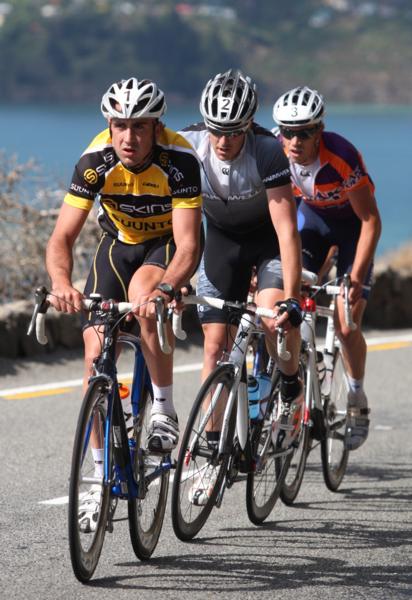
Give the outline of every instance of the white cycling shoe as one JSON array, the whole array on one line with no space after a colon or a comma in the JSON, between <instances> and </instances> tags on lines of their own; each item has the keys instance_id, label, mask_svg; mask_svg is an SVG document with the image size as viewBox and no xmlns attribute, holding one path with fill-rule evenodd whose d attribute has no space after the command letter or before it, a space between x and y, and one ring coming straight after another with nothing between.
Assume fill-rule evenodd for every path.
<instances>
[{"instance_id":1,"label":"white cycling shoe","mask_svg":"<svg viewBox=\"0 0 412 600\"><path fill-rule=\"evenodd\" d=\"M362 446L368 437L370 421L368 417L370 410L367 405L367 399L365 393L363 392L355 394L351 392L348 393L348 399L347 418L344 444L346 449L351 450L355 450Z\"/></svg>"},{"instance_id":2,"label":"white cycling shoe","mask_svg":"<svg viewBox=\"0 0 412 600\"><path fill-rule=\"evenodd\" d=\"M93 485L90 489L81 499L78 510L78 519L80 531L84 533L93 533L96 529L99 516L101 499L101 491L102 489L100 485Z\"/></svg>"},{"instance_id":3,"label":"white cycling shoe","mask_svg":"<svg viewBox=\"0 0 412 600\"><path fill-rule=\"evenodd\" d=\"M298 437L301 430L303 420L304 400L303 389L298 396L290 402L281 401L282 403L282 413L280 419L272 422L272 438L274 445L283 449L288 449Z\"/></svg>"},{"instance_id":4,"label":"white cycling shoe","mask_svg":"<svg viewBox=\"0 0 412 600\"><path fill-rule=\"evenodd\" d=\"M147 440L147 449L154 454L166 454L171 452L177 446L179 438L179 428L177 416L173 418L167 415L160 413L153 413L151 416Z\"/></svg>"}]
</instances>

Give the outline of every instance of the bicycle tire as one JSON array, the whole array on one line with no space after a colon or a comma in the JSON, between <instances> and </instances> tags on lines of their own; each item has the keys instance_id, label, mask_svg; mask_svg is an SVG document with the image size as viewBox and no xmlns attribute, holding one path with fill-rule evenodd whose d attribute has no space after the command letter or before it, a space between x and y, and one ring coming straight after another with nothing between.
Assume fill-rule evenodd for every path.
<instances>
[{"instance_id":1,"label":"bicycle tire","mask_svg":"<svg viewBox=\"0 0 412 600\"><path fill-rule=\"evenodd\" d=\"M253 524L260 525L265 521L273 509L279 497L282 484L288 465L289 456L283 460L281 469L275 465L279 459L276 441L273 440L272 429L276 427L275 421L281 417L278 408L278 389L279 378L275 375L275 380L264 418L255 424L252 430L252 446L255 459L255 471L248 473L246 488L246 504L248 517Z\"/></svg>"},{"instance_id":2,"label":"bicycle tire","mask_svg":"<svg viewBox=\"0 0 412 600\"><path fill-rule=\"evenodd\" d=\"M144 498L134 498L128 500L129 533L133 549L137 557L141 560L148 560L156 548L162 528L167 501L170 470L163 469L160 476L151 482L147 487ZM149 390L145 389L139 402L139 416L137 426L134 427L133 440L135 449L146 450L146 442L151 411L152 399ZM158 468L166 457L144 453L144 476ZM132 461L134 476L138 486L146 485L139 477L139 459L138 452L134 450Z\"/></svg>"},{"instance_id":3,"label":"bicycle tire","mask_svg":"<svg viewBox=\"0 0 412 600\"><path fill-rule=\"evenodd\" d=\"M305 406L304 408L300 432L298 437L294 444L294 450L292 455L288 456L289 463L280 492L280 497L284 504L288 505L292 505L298 495L303 479L305 471L307 458L311 445L311 435L309 423L309 415ZM303 356L300 363L300 378L304 386L303 394L306 399L306 376L305 369L306 361ZM281 463L282 459L279 459L276 464L280 474Z\"/></svg>"},{"instance_id":4,"label":"bicycle tire","mask_svg":"<svg viewBox=\"0 0 412 600\"><path fill-rule=\"evenodd\" d=\"M347 415L347 404L348 386L345 367L340 350L336 348L334 359L330 393L324 400L324 410L326 430L325 438L321 442L321 453L323 474L325 483L329 490L333 491L337 491L341 483L346 472L349 452L345 447L345 435Z\"/></svg>"},{"instance_id":5,"label":"bicycle tire","mask_svg":"<svg viewBox=\"0 0 412 600\"><path fill-rule=\"evenodd\" d=\"M196 398L186 426L178 456L172 491L172 502L171 507L173 528L177 537L183 541L191 540L200 530L204 525L211 512L224 480L230 458L236 421L236 398L230 415L224 450L221 456L217 455L217 450L211 450L206 438L206 423L202 423L205 408L209 407L211 394L215 391L216 402L208 421L209 425L214 418L220 421L226 402L227 396L234 382L235 375L233 366L229 364L222 364L217 367L207 378L202 385ZM205 505L196 505L193 496L193 488L197 480L202 480L210 474L213 467L216 478Z\"/></svg>"},{"instance_id":6,"label":"bicycle tire","mask_svg":"<svg viewBox=\"0 0 412 600\"><path fill-rule=\"evenodd\" d=\"M289 464L280 492L280 497L284 504L289 505L293 504L300 490L306 467L307 458L311 445L310 429L308 423L303 423L296 448L289 460Z\"/></svg>"},{"instance_id":7,"label":"bicycle tire","mask_svg":"<svg viewBox=\"0 0 412 600\"><path fill-rule=\"evenodd\" d=\"M90 478L94 478L95 465L91 450L91 432L92 426L96 435L104 436L104 423L106 416L108 392L106 382L102 380L95 380L90 385L85 395L79 414L73 448L69 492L68 519L68 530L71 561L74 573L79 581L86 582L91 578L97 566L103 545L108 519L110 504L110 486L102 483L100 505L95 532L84 532L80 530L79 521L79 501L90 485ZM102 441L100 448L104 445Z\"/></svg>"}]
</instances>

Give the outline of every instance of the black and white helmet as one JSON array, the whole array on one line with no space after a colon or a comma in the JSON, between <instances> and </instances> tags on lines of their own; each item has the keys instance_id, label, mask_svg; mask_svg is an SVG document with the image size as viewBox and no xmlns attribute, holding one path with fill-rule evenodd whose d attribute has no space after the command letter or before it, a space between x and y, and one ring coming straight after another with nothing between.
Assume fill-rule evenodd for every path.
<instances>
[{"instance_id":1,"label":"black and white helmet","mask_svg":"<svg viewBox=\"0 0 412 600\"><path fill-rule=\"evenodd\" d=\"M278 125L291 127L295 126L314 125L320 123L323 118L325 110L323 96L317 90L313 90L305 86L303 87L297 87L286 92L275 102L273 109L273 119Z\"/></svg>"},{"instance_id":2,"label":"black and white helmet","mask_svg":"<svg viewBox=\"0 0 412 600\"><path fill-rule=\"evenodd\" d=\"M256 87L250 77L244 76L240 70L231 69L223 74L219 73L207 83L203 91L200 102L200 111L208 128L222 133L229 132L241 132L246 130L254 115L258 106Z\"/></svg>"},{"instance_id":3,"label":"black and white helmet","mask_svg":"<svg viewBox=\"0 0 412 600\"><path fill-rule=\"evenodd\" d=\"M106 119L115 118L122 118L126 119L133 118L159 118L166 112L166 104L164 94L157 86L154 82L146 79L139 80L135 78L132 78L112 84L102 98L101 107L102 114Z\"/></svg>"}]
</instances>

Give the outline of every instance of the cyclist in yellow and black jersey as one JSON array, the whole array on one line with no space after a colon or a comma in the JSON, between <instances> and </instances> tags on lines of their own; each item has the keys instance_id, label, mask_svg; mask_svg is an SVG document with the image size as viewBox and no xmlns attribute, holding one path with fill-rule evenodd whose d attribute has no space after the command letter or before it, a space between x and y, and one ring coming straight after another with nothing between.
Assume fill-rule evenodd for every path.
<instances>
[{"instance_id":1,"label":"cyclist in yellow and black jersey","mask_svg":"<svg viewBox=\"0 0 412 600\"><path fill-rule=\"evenodd\" d=\"M179 429L172 397L172 356L161 353L155 327L153 303L146 302L159 295L170 301L177 289L187 282L197 267L200 253L201 203L200 167L194 151L184 138L164 126L160 120L166 109L164 94L153 81L132 78L113 84L103 96L101 109L109 127L94 138L76 165L69 191L66 195L53 233L47 247L46 262L52 285L52 303L58 310L69 312L80 310L83 294L72 286L73 246L95 201L99 201L98 220L103 231L86 284L84 295L94 292L118 300L128 300L139 306L134 310L140 324L143 350L153 384L154 398L148 448L153 452L169 452L177 445ZM83 333L85 348L85 382L92 371L93 360L100 350L99 332L94 322L86 321ZM102 450L94 447L97 471Z\"/></svg>"},{"instance_id":2,"label":"cyclist in yellow and black jersey","mask_svg":"<svg viewBox=\"0 0 412 600\"><path fill-rule=\"evenodd\" d=\"M128 244L137 244L163 236L172 232L172 208L192 208L200 205L199 194L199 177L193 151L189 143L181 136L167 128L162 127L152 151L143 164L135 168L124 166L113 146L110 128L98 134L83 154L75 168L69 192L65 196L65 203L87 211L91 209L95 199L99 195L100 206L98 218L101 228L112 237Z\"/></svg>"}]
</instances>

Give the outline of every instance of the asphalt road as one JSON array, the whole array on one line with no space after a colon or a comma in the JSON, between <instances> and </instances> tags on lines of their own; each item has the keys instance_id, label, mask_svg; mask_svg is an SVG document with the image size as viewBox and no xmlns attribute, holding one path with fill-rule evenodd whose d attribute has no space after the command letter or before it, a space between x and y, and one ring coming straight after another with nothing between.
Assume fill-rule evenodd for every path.
<instances>
[{"instance_id":1,"label":"asphalt road","mask_svg":"<svg viewBox=\"0 0 412 600\"><path fill-rule=\"evenodd\" d=\"M100 562L91 585L79 584L72 573L68 551L66 501L72 440L81 399L80 387L71 383L81 377L81 363L76 352L48 355L47 362L30 360L13 363L4 359L0 364L0 597L7 599L104 599L115 596L120 599L218 598L325 599L397 599L412 597L412 441L411 436L412 332L398 332L392 337L387 333L369 333L376 343L370 346L366 386L372 408L370 437L366 445L350 454L350 464L339 494L328 491L322 480L319 448L311 453L301 491L294 507L286 507L279 501L265 525L257 528L248 521L245 504L245 484L241 482L226 492L222 507L213 511L207 523L193 543L183 543L175 538L168 509L158 547L149 563L141 563L134 557L126 523L118 523L112 534L107 534ZM182 422L199 384L200 346L193 344L184 346L176 352L176 364L182 370L175 375L176 403ZM130 371L130 356L122 357L120 371Z\"/></svg>"}]
</instances>

